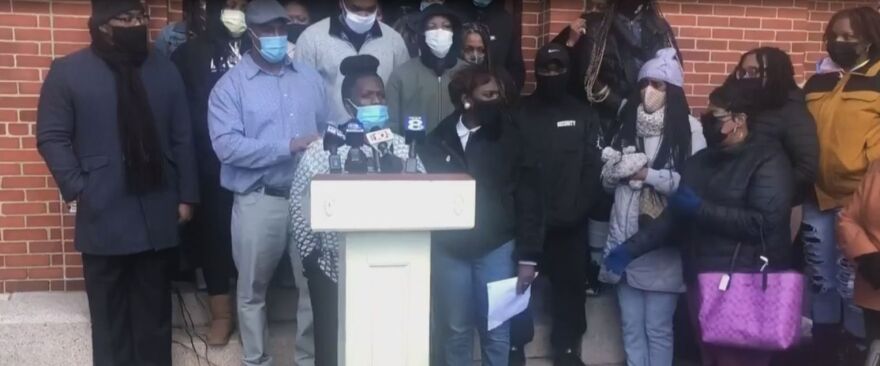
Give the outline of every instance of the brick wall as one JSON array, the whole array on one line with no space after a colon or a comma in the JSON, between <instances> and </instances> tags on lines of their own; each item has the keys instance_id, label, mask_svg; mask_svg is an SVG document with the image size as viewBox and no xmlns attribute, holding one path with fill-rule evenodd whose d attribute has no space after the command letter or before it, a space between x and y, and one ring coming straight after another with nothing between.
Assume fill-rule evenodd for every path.
<instances>
[{"instance_id":1,"label":"brick wall","mask_svg":"<svg viewBox=\"0 0 880 366\"><path fill-rule=\"evenodd\" d=\"M72 246L72 216L66 213L54 183L34 147L35 111L41 82L52 59L84 47L89 40L85 26L89 11L89 0L0 0L0 292L60 290L77 290L82 288L82 271L80 258ZM698 107L706 105L706 94L723 79L737 61L741 52L762 45L775 45L791 52L800 78L807 77L822 53L821 30L833 11L849 6L876 3L871 1L740 0L661 0L663 11L674 27L686 60L687 90L691 105ZM523 50L530 76L535 51L581 13L585 0L523 0ZM154 33L170 18L179 18L179 12L168 12L168 2L173 2L171 9L179 9L179 0L148 0Z\"/></svg>"}]
</instances>

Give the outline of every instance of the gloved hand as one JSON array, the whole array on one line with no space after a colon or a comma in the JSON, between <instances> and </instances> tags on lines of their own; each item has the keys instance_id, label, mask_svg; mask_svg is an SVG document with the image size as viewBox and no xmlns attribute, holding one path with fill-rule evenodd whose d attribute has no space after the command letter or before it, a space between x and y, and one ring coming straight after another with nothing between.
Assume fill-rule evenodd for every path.
<instances>
[{"instance_id":1,"label":"gloved hand","mask_svg":"<svg viewBox=\"0 0 880 366\"><path fill-rule=\"evenodd\" d=\"M880 252L876 252L874 253L866 254L855 258L858 273L876 290L880 290Z\"/></svg>"},{"instance_id":2,"label":"gloved hand","mask_svg":"<svg viewBox=\"0 0 880 366\"><path fill-rule=\"evenodd\" d=\"M681 185L678 189L669 199L668 206L676 214L687 217L692 217L696 215L702 203L702 199L689 187Z\"/></svg>"},{"instance_id":3,"label":"gloved hand","mask_svg":"<svg viewBox=\"0 0 880 366\"><path fill-rule=\"evenodd\" d=\"M604 261L604 265L607 270L618 275L622 275L627 267L634 259L630 253L626 249L624 245L619 245L610 251Z\"/></svg>"}]
</instances>

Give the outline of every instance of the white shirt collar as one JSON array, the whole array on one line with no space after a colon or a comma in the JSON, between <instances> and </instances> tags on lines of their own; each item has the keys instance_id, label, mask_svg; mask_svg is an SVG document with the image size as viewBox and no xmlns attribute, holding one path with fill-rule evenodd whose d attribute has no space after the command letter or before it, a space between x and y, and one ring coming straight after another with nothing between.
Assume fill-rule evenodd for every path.
<instances>
[{"instance_id":1,"label":"white shirt collar","mask_svg":"<svg viewBox=\"0 0 880 366\"><path fill-rule=\"evenodd\" d=\"M470 135L476 133L482 126L478 126L472 129L468 129L464 124L461 116L460 115L458 124L456 126L456 130L459 137L461 141L462 147L464 149L466 149L467 144L469 140Z\"/></svg>"}]
</instances>

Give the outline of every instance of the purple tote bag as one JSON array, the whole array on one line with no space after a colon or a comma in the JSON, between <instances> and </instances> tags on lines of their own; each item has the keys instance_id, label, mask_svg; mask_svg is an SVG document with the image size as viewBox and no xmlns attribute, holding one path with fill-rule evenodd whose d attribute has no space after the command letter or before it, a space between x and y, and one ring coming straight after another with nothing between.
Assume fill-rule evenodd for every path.
<instances>
[{"instance_id":1,"label":"purple tote bag","mask_svg":"<svg viewBox=\"0 0 880 366\"><path fill-rule=\"evenodd\" d=\"M763 270L768 264L766 257L762 256L765 265L757 273L734 273L733 269L741 244L736 249L731 264L731 270L727 273L703 273L698 275L700 307L698 316L702 341L707 344L729 347L772 351L788 349L798 342L800 334L804 281L803 275L795 271L789 271L768 273Z\"/></svg>"}]
</instances>

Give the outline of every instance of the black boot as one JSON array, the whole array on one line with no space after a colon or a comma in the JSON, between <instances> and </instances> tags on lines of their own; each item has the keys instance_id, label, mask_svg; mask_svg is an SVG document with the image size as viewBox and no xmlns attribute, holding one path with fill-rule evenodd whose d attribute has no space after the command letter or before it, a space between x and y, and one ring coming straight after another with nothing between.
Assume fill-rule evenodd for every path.
<instances>
[{"instance_id":1,"label":"black boot","mask_svg":"<svg viewBox=\"0 0 880 366\"><path fill-rule=\"evenodd\" d=\"M840 324L814 324L812 331L813 337L810 352L811 365L816 366L841 366L842 356L841 351L841 347L843 332Z\"/></svg>"},{"instance_id":2,"label":"black boot","mask_svg":"<svg viewBox=\"0 0 880 366\"><path fill-rule=\"evenodd\" d=\"M519 347L511 347L509 354L509 366L526 366L526 358L525 353L523 348Z\"/></svg>"}]
</instances>

